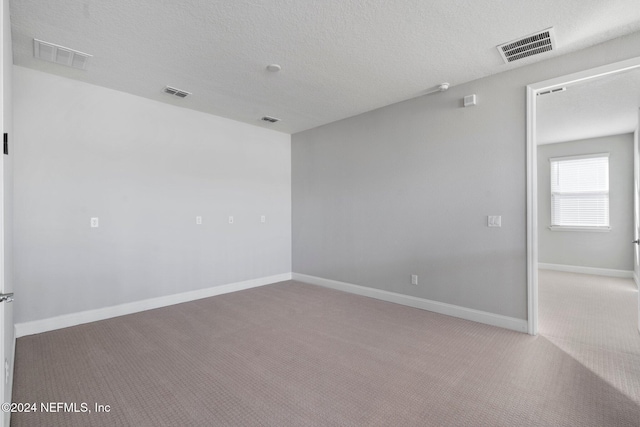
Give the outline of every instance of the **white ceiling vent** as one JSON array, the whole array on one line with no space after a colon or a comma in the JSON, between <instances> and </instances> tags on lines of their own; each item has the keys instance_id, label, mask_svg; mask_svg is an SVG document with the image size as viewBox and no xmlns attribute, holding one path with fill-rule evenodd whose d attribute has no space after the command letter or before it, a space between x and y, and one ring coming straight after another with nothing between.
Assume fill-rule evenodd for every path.
<instances>
[{"instance_id":1,"label":"white ceiling vent","mask_svg":"<svg viewBox=\"0 0 640 427\"><path fill-rule=\"evenodd\" d=\"M498 46L496 46L506 64L517 60L551 51L556 49L555 34L553 26L540 32L526 36L522 38Z\"/></svg>"},{"instance_id":2,"label":"white ceiling vent","mask_svg":"<svg viewBox=\"0 0 640 427\"><path fill-rule=\"evenodd\" d=\"M562 87L558 88L547 90L537 93L538 96L551 94L554 93L563 92L567 90L566 87Z\"/></svg>"},{"instance_id":3,"label":"white ceiling vent","mask_svg":"<svg viewBox=\"0 0 640 427\"><path fill-rule=\"evenodd\" d=\"M271 123L275 123L280 121L282 119L280 119L273 117L269 116L265 116L260 119L263 121L265 121Z\"/></svg>"},{"instance_id":4,"label":"white ceiling vent","mask_svg":"<svg viewBox=\"0 0 640 427\"><path fill-rule=\"evenodd\" d=\"M172 95L182 98L184 98L191 94L192 93L182 90L169 86L165 86L165 87L162 92Z\"/></svg>"},{"instance_id":5,"label":"white ceiling vent","mask_svg":"<svg viewBox=\"0 0 640 427\"><path fill-rule=\"evenodd\" d=\"M89 59L93 56L91 55L65 47L51 43L36 39L34 39L34 57L39 59L75 68L85 70Z\"/></svg>"}]
</instances>

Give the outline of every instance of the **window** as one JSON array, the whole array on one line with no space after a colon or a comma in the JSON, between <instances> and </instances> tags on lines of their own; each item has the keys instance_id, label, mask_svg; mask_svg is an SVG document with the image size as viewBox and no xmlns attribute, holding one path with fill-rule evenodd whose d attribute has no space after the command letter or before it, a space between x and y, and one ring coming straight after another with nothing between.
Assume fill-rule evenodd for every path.
<instances>
[{"instance_id":1,"label":"window","mask_svg":"<svg viewBox=\"0 0 640 427\"><path fill-rule=\"evenodd\" d=\"M609 230L609 153L580 156L550 158L551 180L551 229L582 229Z\"/></svg>"}]
</instances>

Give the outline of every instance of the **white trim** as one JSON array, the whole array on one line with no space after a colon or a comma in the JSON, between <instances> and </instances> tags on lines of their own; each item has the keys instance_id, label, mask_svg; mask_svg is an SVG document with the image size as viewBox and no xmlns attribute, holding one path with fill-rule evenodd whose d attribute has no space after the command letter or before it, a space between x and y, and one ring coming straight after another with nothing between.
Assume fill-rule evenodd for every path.
<instances>
[{"instance_id":1,"label":"white trim","mask_svg":"<svg viewBox=\"0 0 640 427\"><path fill-rule=\"evenodd\" d=\"M538 280L537 276L538 264L538 240L537 199L538 195L537 186L537 149L536 126L536 101L537 93L556 87L566 86L615 73L627 71L640 67L640 57L634 58L551 79L528 85L526 89L526 138L527 204L527 305L528 309L527 320L529 334L536 335L538 327Z\"/></svg>"},{"instance_id":2,"label":"white trim","mask_svg":"<svg viewBox=\"0 0 640 427\"><path fill-rule=\"evenodd\" d=\"M293 272L292 276L294 280L368 297L429 311L490 325L521 332L527 332L527 321L523 319L519 319L468 308L421 298L338 281Z\"/></svg>"},{"instance_id":3,"label":"white trim","mask_svg":"<svg viewBox=\"0 0 640 427\"><path fill-rule=\"evenodd\" d=\"M634 282L637 288L640 289L640 280L636 274L635 271L632 271L632 274Z\"/></svg>"},{"instance_id":4,"label":"white trim","mask_svg":"<svg viewBox=\"0 0 640 427\"><path fill-rule=\"evenodd\" d=\"M581 232L610 232L612 228L609 226L557 226L553 225L548 227L551 231L560 231Z\"/></svg>"},{"instance_id":5,"label":"white trim","mask_svg":"<svg viewBox=\"0 0 640 427\"><path fill-rule=\"evenodd\" d=\"M604 153L598 153L578 155L566 156L555 157L547 159L550 162L556 162L570 160L576 160L596 158L610 158L610 153L606 152Z\"/></svg>"},{"instance_id":6,"label":"white trim","mask_svg":"<svg viewBox=\"0 0 640 427\"><path fill-rule=\"evenodd\" d=\"M594 275L611 277L632 279L634 276L634 272L632 271L613 269L599 268L579 266L544 263L539 263L538 265L540 269L550 270L575 273Z\"/></svg>"},{"instance_id":7,"label":"white trim","mask_svg":"<svg viewBox=\"0 0 640 427\"><path fill-rule=\"evenodd\" d=\"M160 297L147 299L119 305L58 316L45 319L15 324L15 337L21 337L87 323L139 312L209 297L252 288L288 280L292 277L291 273L282 274L233 283L187 292Z\"/></svg>"},{"instance_id":8,"label":"white trim","mask_svg":"<svg viewBox=\"0 0 640 427\"><path fill-rule=\"evenodd\" d=\"M531 86L527 86L526 91L527 112L526 129L526 137L527 141L526 148L527 165L526 169L527 181L527 203L526 207L527 211L527 321L528 327L527 332L531 335L537 335L538 323L538 236L537 165L536 124L537 117L536 112L536 93Z\"/></svg>"}]
</instances>

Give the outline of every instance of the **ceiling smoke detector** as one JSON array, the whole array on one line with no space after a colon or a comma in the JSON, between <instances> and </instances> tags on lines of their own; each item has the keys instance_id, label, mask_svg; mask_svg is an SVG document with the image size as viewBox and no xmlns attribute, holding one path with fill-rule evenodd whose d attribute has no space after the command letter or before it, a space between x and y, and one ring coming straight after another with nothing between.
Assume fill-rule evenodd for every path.
<instances>
[{"instance_id":1,"label":"ceiling smoke detector","mask_svg":"<svg viewBox=\"0 0 640 427\"><path fill-rule=\"evenodd\" d=\"M450 87L450 83L446 82L443 82L426 90L423 95L435 94L433 93L443 92L447 91Z\"/></svg>"},{"instance_id":2,"label":"ceiling smoke detector","mask_svg":"<svg viewBox=\"0 0 640 427\"><path fill-rule=\"evenodd\" d=\"M503 60L507 63L513 62L524 58L544 53L557 49L555 38L555 32L553 26L544 30L498 46L496 46Z\"/></svg>"},{"instance_id":3,"label":"ceiling smoke detector","mask_svg":"<svg viewBox=\"0 0 640 427\"><path fill-rule=\"evenodd\" d=\"M34 38L34 57L46 61L83 70L86 70L87 64L92 55L51 43Z\"/></svg>"},{"instance_id":4,"label":"ceiling smoke detector","mask_svg":"<svg viewBox=\"0 0 640 427\"><path fill-rule=\"evenodd\" d=\"M175 88L167 85L163 90L163 92L172 95L182 98L186 98L189 95L191 95L191 93L186 91Z\"/></svg>"},{"instance_id":5,"label":"ceiling smoke detector","mask_svg":"<svg viewBox=\"0 0 640 427\"><path fill-rule=\"evenodd\" d=\"M280 122L278 121L282 120L274 117L269 116L265 116L261 118L261 120L266 122L273 123Z\"/></svg>"}]
</instances>

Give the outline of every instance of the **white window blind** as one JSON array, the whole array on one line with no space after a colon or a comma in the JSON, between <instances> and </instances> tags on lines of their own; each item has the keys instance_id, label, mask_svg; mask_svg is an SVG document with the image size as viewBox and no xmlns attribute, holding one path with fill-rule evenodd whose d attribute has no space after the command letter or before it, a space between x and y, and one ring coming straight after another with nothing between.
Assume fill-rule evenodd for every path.
<instances>
[{"instance_id":1,"label":"white window blind","mask_svg":"<svg viewBox=\"0 0 640 427\"><path fill-rule=\"evenodd\" d=\"M609 227L609 162L608 153L594 155L558 158L550 158L551 174L551 227Z\"/></svg>"}]
</instances>

